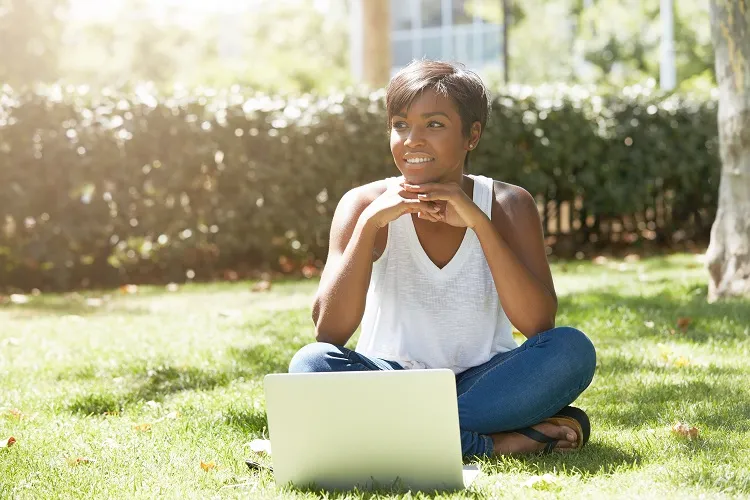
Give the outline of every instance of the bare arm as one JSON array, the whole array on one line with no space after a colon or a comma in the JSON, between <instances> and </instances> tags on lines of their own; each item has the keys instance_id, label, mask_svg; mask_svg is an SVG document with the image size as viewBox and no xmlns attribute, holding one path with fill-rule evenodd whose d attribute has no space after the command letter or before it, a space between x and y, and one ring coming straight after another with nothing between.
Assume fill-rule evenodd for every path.
<instances>
[{"instance_id":1,"label":"bare arm","mask_svg":"<svg viewBox=\"0 0 750 500\"><path fill-rule=\"evenodd\" d=\"M343 346L351 337L361 321L364 312L366 295L371 275L375 240L378 228L361 215L370 202L363 194L361 188L348 191L337 205L332 222L327 260L313 304L312 317L315 324L316 340Z\"/></svg>"},{"instance_id":2,"label":"bare arm","mask_svg":"<svg viewBox=\"0 0 750 500\"><path fill-rule=\"evenodd\" d=\"M387 189L385 183L374 183L349 191L339 202L333 217L328 257L313 304L312 317L316 327L316 340L344 346L361 322L365 308L365 302L370 280L376 239L381 228L387 227L388 223L407 213L417 213L422 217L433 220L432 214L440 210L432 203L421 200L394 183Z\"/></svg>"},{"instance_id":3,"label":"bare arm","mask_svg":"<svg viewBox=\"0 0 750 500\"><path fill-rule=\"evenodd\" d=\"M474 229L480 241L486 257L504 310L513 325L528 338L554 327L557 308L557 299L544 247L541 223L534 199L528 192L516 186L507 186L504 193L493 204L492 221L485 217Z\"/></svg>"}]
</instances>

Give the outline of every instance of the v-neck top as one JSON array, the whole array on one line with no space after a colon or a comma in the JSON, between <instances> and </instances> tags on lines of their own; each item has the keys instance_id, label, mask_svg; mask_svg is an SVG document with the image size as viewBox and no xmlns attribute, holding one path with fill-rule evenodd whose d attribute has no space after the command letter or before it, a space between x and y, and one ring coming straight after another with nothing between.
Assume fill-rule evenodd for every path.
<instances>
[{"instance_id":1,"label":"v-neck top","mask_svg":"<svg viewBox=\"0 0 750 500\"><path fill-rule=\"evenodd\" d=\"M503 309L483 250L475 232L468 228L455 255L442 269L430 259L419 240L411 215L406 214L389 223L387 242L382 255L374 262L356 351L366 355L398 362L406 369L433 368L449 368L456 374L485 362L496 354L518 347L512 335L512 326ZM494 195L492 178L470 174L474 182L473 201L490 219ZM398 178L390 178L390 182L398 182Z\"/></svg>"}]
</instances>

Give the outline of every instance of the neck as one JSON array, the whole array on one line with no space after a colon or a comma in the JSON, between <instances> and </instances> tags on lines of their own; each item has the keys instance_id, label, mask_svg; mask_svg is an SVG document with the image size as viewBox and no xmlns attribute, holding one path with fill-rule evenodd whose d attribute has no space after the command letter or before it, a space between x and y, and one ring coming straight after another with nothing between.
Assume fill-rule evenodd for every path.
<instances>
[{"instance_id":1,"label":"neck","mask_svg":"<svg viewBox=\"0 0 750 500\"><path fill-rule=\"evenodd\" d=\"M441 178L434 181L440 183L455 183L459 184L466 193L471 197L472 195L471 189L474 182L467 177L464 173L463 167L461 167L447 173Z\"/></svg>"}]
</instances>

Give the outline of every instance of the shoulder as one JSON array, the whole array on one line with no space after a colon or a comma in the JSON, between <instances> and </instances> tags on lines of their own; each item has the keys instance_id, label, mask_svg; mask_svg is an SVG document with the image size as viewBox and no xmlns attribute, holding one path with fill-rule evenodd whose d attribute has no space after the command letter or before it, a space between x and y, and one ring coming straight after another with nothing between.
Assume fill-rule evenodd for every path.
<instances>
[{"instance_id":1,"label":"shoulder","mask_svg":"<svg viewBox=\"0 0 750 500\"><path fill-rule=\"evenodd\" d=\"M352 188L344 194L339 202L339 206L343 206L349 211L361 212L368 206L386 190L392 181L392 179L383 179Z\"/></svg>"},{"instance_id":2,"label":"shoulder","mask_svg":"<svg viewBox=\"0 0 750 500\"><path fill-rule=\"evenodd\" d=\"M387 178L359 186L351 189L344 194L337 205L334 215L331 228L331 245L336 247L343 252L353 231L357 221L364 210L377 198L387 190L390 185L394 182L395 178ZM386 244L388 231L387 226L377 232L373 251L375 259L383 252Z\"/></svg>"},{"instance_id":3,"label":"shoulder","mask_svg":"<svg viewBox=\"0 0 750 500\"><path fill-rule=\"evenodd\" d=\"M519 186L495 180L493 184L493 199L491 220L499 232L508 239L515 240L520 232L527 232L531 229L541 228L541 221L536 201L532 195L525 189Z\"/></svg>"},{"instance_id":4,"label":"shoulder","mask_svg":"<svg viewBox=\"0 0 750 500\"><path fill-rule=\"evenodd\" d=\"M511 218L533 215L538 218L538 211L535 199L527 190L519 186L495 180L493 182L493 220L496 212Z\"/></svg>"}]
</instances>

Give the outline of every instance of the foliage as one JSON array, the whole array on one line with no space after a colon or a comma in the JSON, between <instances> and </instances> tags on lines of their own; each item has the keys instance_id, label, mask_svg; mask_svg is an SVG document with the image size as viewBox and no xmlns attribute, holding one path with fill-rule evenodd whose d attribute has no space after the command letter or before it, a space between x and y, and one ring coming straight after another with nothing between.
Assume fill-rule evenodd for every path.
<instances>
[{"instance_id":1,"label":"foliage","mask_svg":"<svg viewBox=\"0 0 750 500\"><path fill-rule=\"evenodd\" d=\"M136 281L180 281L185 277L212 278L227 268L239 271L268 266L291 268L292 264L325 259L330 221L338 199L352 187L397 173L388 146L382 93L355 92L282 98L244 92L240 88L160 97L144 86L130 95L107 91L101 95L86 94L86 89L50 87L37 93L15 93L7 87L0 101L0 283L28 288L57 288ZM626 89L626 94L600 96L583 87L519 87L497 97L490 122L478 149L472 153L470 171L523 186L532 193L556 201L582 200L586 215L604 218L642 213L660 196L670 198L672 224L659 228L667 241L675 231L706 232L713 217L719 169L716 148L715 101L651 95L648 89ZM704 219L696 227L687 217L703 212Z\"/></svg>"},{"instance_id":2,"label":"foliage","mask_svg":"<svg viewBox=\"0 0 750 500\"><path fill-rule=\"evenodd\" d=\"M19 86L41 81L53 81L59 77L58 67L59 49L63 29L62 20L66 0L0 0L0 84L7 83Z\"/></svg>"},{"instance_id":3,"label":"foliage","mask_svg":"<svg viewBox=\"0 0 750 500\"><path fill-rule=\"evenodd\" d=\"M220 2L201 15L196 14L196 5L162 5L162 10L156 8L160 3L141 0L130 0L112 8L109 17L74 19L66 26L67 42L61 49L61 71L64 82L99 87L110 85L126 85L130 81L151 81L165 89L177 84L189 87L243 85L270 91L296 92L327 89L332 86L341 87L349 83L348 58L348 38L341 0L336 15L323 11L307 0L283 0L245 5L228 1Z\"/></svg>"},{"instance_id":4,"label":"foliage","mask_svg":"<svg viewBox=\"0 0 750 500\"><path fill-rule=\"evenodd\" d=\"M514 2L509 36L510 70L511 81L535 85L550 81L561 81L606 84L617 86L629 85L651 79L658 80L661 33L659 0L528 0L523 2ZM713 74L714 68L707 3L700 0L674 1L674 39L678 82L688 81L697 75L707 72L711 82L715 85ZM469 9L491 22L502 23L501 1L484 3L480 0L469 0Z\"/></svg>"}]
</instances>

